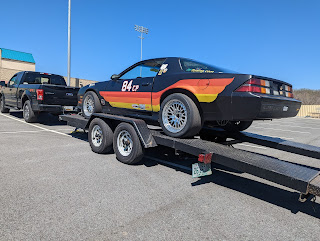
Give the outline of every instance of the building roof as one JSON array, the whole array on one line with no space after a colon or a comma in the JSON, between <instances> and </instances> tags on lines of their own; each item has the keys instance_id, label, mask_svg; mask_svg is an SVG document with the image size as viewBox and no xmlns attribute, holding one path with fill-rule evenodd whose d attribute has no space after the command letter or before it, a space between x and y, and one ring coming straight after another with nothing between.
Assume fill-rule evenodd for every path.
<instances>
[{"instance_id":1,"label":"building roof","mask_svg":"<svg viewBox=\"0 0 320 241\"><path fill-rule=\"evenodd\" d=\"M2 58L21 61L32 63L35 63L33 56L31 53L26 53L18 51L6 49L4 48L0 48L2 53L1 56Z\"/></svg>"}]
</instances>

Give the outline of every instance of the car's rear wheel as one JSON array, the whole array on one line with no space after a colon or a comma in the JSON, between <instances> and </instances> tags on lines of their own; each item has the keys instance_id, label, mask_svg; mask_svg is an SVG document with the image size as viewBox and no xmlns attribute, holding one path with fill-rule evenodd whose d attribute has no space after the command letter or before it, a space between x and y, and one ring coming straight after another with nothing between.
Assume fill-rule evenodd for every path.
<instances>
[{"instance_id":1,"label":"car's rear wheel","mask_svg":"<svg viewBox=\"0 0 320 241\"><path fill-rule=\"evenodd\" d=\"M31 102L28 100L26 101L25 102L23 106L23 116L25 120L27 123L31 123L36 122L38 117L38 113L35 113L32 108Z\"/></svg>"},{"instance_id":2,"label":"car's rear wheel","mask_svg":"<svg viewBox=\"0 0 320 241\"><path fill-rule=\"evenodd\" d=\"M98 97L96 93L92 91L88 91L84 96L83 98L82 109L82 113L85 118L90 118L93 113L97 113L102 111L102 107Z\"/></svg>"},{"instance_id":3,"label":"car's rear wheel","mask_svg":"<svg viewBox=\"0 0 320 241\"><path fill-rule=\"evenodd\" d=\"M181 138L192 137L197 134L198 134L201 129L201 117L198 109L196 105L192 99L186 95L181 93L177 93L168 96L164 100L161 105L159 118L161 127L166 134L173 137L177 137Z\"/></svg>"},{"instance_id":4,"label":"car's rear wheel","mask_svg":"<svg viewBox=\"0 0 320 241\"><path fill-rule=\"evenodd\" d=\"M111 151L113 146L112 147L113 139L113 132L109 125L103 120L99 118L95 118L90 124L89 128L88 137L90 145L91 148L93 152L101 154L103 153L107 153Z\"/></svg>"},{"instance_id":5,"label":"car's rear wheel","mask_svg":"<svg viewBox=\"0 0 320 241\"><path fill-rule=\"evenodd\" d=\"M223 129L227 130L228 131L236 132L239 131L243 131L249 128L253 122L254 121L232 121L228 122L224 127L223 125Z\"/></svg>"},{"instance_id":6,"label":"car's rear wheel","mask_svg":"<svg viewBox=\"0 0 320 241\"><path fill-rule=\"evenodd\" d=\"M3 95L2 95L0 99L0 109L1 113L9 113L9 109L5 107L5 101Z\"/></svg>"}]
</instances>

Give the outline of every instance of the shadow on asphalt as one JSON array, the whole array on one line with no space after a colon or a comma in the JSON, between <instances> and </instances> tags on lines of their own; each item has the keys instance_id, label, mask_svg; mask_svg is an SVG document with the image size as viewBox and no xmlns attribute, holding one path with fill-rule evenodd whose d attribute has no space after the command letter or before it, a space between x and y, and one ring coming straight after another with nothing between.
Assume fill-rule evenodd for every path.
<instances>
[{"instance_id":1,"label":"shadow on asphalt","mask_svg":"<svg viewBox=\"0 0 320 241\"><path fill-rule=\"evenodd\" d=\"M320 219L320 204L314 202L309 200L304 203L299 202L299 193L292 191L286 190L243 177L236 175L243 173L214 163L212 165L213 174L209 176L203 177L190 184L193 186L204 185L209 183L213 183L224 187L253 197L289 210L294 214L301 212ZM160 163L154 160L148 159L148 157L152 157L166 161L174 164L178 164L191 169L193 163L197 162L197 158L183 153L175 153L174 149L163 147L158 147L154 148L146 149L145 158L139 163L136 165L143 165L150 167L158 165L162 165L190 175L191 175L191 170L190 171L164 163ZM87 133L82 131L74 132L70 134L73 137L84 141L88 141Z\"/></svg>"},{"instance_id":2,"label":"shadow on asphalt","mask_svg":"<svg viewBox=\"0 0 320 241\"><path fill-rule=\"evenodd\" d=\"M62 121L59 121L59 120L58 116L53 115L48 113L41 113L38 118L37 122L35 123L38 123L49 126L59 126L66 125L66 122ZM22 120L24 119L23 116L23 112L21 111L17 111L13 112L10 112L9 114L14 117L18 118Z\"/></svg>"}]
</instances>

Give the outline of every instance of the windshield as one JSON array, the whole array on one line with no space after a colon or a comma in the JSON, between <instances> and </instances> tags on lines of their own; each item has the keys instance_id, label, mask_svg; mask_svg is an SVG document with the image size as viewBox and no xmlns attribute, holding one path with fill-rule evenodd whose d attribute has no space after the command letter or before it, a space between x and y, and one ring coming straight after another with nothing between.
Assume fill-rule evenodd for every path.
<instances>
[{"instance_id":1,"label":"windshield","mask_svg":"<svg viewBox=\"0 0 320 241\"><path fill-rule=\"evenodd\" d=\"M187 59L180 59L182 69L187 72L198 73L236 73L235 71L229 70L222 68L199 62L193 60Z\"/></svg>"}]
</instances>

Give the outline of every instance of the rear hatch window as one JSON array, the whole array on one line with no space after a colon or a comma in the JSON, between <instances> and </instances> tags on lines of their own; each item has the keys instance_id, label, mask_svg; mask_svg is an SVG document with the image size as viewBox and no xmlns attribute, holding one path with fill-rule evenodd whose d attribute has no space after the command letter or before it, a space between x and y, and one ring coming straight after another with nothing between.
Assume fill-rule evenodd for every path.
<instances>
[{"instance_id":1,"label":"rear hatch window","mask_svg":"<svg viewBox=\"0 0 320 241\"><path fill-rule=\"evenodd\" d=\"M44 84L61 85L66 86L66 83L63 77L58 75L42 73L26 73L23 82L23 84Z\"/></svg>"}]
</instances>

